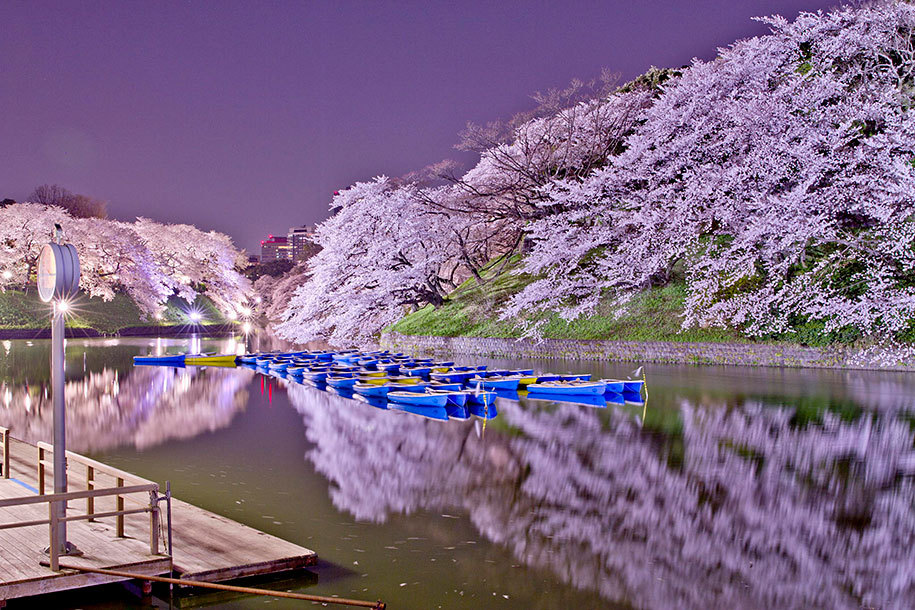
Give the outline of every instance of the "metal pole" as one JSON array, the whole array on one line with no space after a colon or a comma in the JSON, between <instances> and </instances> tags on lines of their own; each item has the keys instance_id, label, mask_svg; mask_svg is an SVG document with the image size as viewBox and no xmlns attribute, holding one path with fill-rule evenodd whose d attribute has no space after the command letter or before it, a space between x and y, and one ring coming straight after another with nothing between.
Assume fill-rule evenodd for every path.
<instances>
[{"instance_id":1,"label":"metal pole","mask_svg":"<svg viewBox=\"0 0 915 610\"><path fill-rule=\"evenodd\" d=\"M53 453L54 493L67 493L66 458L66 420L64 390L65 384L64 359L64 339L65 315L58 309L58 304L55 300L52 322L51 357L51 378L53 409ZM55 510L58 517L57 533L58 553L67 554L66 520L66 501L55 502Z\"/></svg>"}]
</instances>

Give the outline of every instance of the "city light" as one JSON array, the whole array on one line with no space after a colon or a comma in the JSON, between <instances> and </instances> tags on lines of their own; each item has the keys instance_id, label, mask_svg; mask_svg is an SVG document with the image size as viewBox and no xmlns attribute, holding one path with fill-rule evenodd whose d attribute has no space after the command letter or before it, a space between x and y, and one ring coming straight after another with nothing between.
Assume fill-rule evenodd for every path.
<instances>
[{"instance_id":1,"label":"city light","mask_svg":"<svg viewBox=\"0 0 915 610\"><path fill-rule=\"evenodd\" d=\"M247 307L240 307L240 312L242 316L247 317L251 315L252 313L251 309Z\"/></svg>"},{"instance_id":2,"label":"city light","mask_svg":"<svg viewBox=\"0 0 915 610\"><path fill-rule=\"evenodd\" d=\"M246 334L250 333L252 328L250 323L246 321L243 325L243 332Z\"/></svg>"},{"instance_id":3,"label":"city light","mask_svg":"<svg viewBox=\"0 0 915 610\"><path fill-rule=\"evenodd\" d=\"M238 316L234 310L228 310L230 311L226 312L225 317L229 320L236 320Z\"/></svg>"},{"instance_id":4,"label":"city light","mask_svg":"<svg viewBox=\"0 0 915 610\"><path fill-rule=\"evenodd\" d=\"M3 279L7 280L12 278L13 276L12 272L8 270L4 270L2 274Z\"/></svg>"},{"instance_id":5,"label":"city light","mask_svg":"<svg viewBox=\"0 0 915 610\"><path fill-rule=\"evenodd\" d=\"M64 300L59 300L56 306L58 312L62 313L66 313L70 309L70 305L68 301Z\"/></svg>"},{"instance_id":6,"label":"city light","mask_svg":"<svg viewBox=\"0 0 915 610\"><path fill-rule=\"evenodd\" d=\"M188 317L193 323L197 323L201 321L203 317L201 312L194 310L189 310L187 313Z\"/></svg>"}]
</instances>

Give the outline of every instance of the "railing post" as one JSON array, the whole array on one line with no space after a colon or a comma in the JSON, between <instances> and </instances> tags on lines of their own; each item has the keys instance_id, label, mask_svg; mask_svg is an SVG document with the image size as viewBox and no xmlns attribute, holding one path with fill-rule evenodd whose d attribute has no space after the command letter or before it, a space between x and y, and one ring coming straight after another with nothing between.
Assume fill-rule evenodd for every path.
<instances>
[{"instance_id":1,"label":"railing post","mask_svg":"<svg viewBox=\"0 0 915 610\"><path fill-rule=\"evenodd\" d=\"M2 447L3 453L2 472L3 478L10 479L10 452L9 448L10 444L10 436L8 428L0 428L0 432L2 432Z\"/></svg>"},{"instance_id":2,"label":"railing post","mask_svg":"<svg viewBox=\"0 0 915 610\"><path fill-rule=\"evenodd\" d=\"M158 490L149 491L150 505L150 555L159 555L159 520L158 497Z\"/></svg>"},{"instance_id":3,"label":"railing post","mask_svg":"<svg viewBox=\"0 0 915 610\"><path fill-rule=\"evenodd\" d=\"M49 527L50 535L48 552L50 561L50 569L53 571L59 571L59 565L58 518L56 502L48 502L49 512Z\"/></svg>"},{"instance_id":4,"label":"railing post","mask_svg":"<svg viewBox=\"0 0 915 610\"><path fill-rule=\"evenodd\" d=\"M87 490L91 490L95 489L94 481L95 482L94 474L95 470L93 466L87 465L86 468L86 484ZM94 497L89 497L87 500L87 513L90 517L87 521L95 521L92 517L94 514Z\"/></svg>"},{"instance_id":5,"label":"railing post","mask_svg":"<svg viewBox=\"0 0 915 610\"><path fill-rule=\"evenodd\" d=\"M116 518L116 537L124 537L124 514L119 514ZM124 511L124 497L118 494L116 497L116 511ZM124 479L121 477L117 477L115 486L119 488L124 486Z\"/></svg>"},{"instance_id":6,"label":"railing post","mask_svg":"<svg viewBox=\"0 0 915 610\"><path fill-rule=\"evenodd\" d=\"M38 450L38 483L39 495L45 495L45 467L44 463L45 455L45 448L39 445Z\"/></svg>"}]
</instances>

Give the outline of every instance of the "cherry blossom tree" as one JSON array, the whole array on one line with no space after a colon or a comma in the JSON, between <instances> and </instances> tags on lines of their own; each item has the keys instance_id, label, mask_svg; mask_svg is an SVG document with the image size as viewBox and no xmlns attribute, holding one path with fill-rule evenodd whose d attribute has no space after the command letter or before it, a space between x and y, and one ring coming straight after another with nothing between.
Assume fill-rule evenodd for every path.
<instances>
[{"instance_id":1,"label":"cherry blossom tree","mask_svg":"<svg viewBox=\"0 0 915 610\"><path fill-rule=\"evenodd\" d=\"M88 295L110 300L119 290L128 293L144 313L154 314L174 291L191 302L203 290L225 309L230 310L249 295L250 283L234 269L238 253L227 236L214 232L205 232L188 225L163 225L144 219L129 223L97 218L73 218L62 208L33 203L22 203L4 207L0 213L0 288L27 288L33 280L40 250L52 237L55 223L63 226L66 240L73 243L79 255L81 266L80 286Z\"/></svg>"},{"instance_id":2,"label":"cherry blossom tree","mask_svg":"<svg viewBox=\"0 0 915 610\"><path fill-rule=\"evenodd\" d=\"M524 270L542 276L511 302L504 315L512 316L536 307L558 307L570 318L590 310L605 296L620 304L632 293L669 280L677 265L685 269L688 287L684 325L736 326L753 335L788 331L797 320L822 320L827 332L848 326L883 337L905 328L915 314L913 239L915 235L915 124L910 109L913 97L915 6L904 2L883 2L824 13L802 13L793 24L781 18L767 19L773 34L735 43L712 62L693 62L641 116L635 132L626 141L627 150L607 166L582 179L559 180L541 189L563 211L534 222L529 231L536 244Z\"/></svg>"},{"instance_id":3,"label":"cherry blossom tree","mask_svg":"<svg viewBox=\"0 0 915 610\"><path fill-rule=\"evenodd\" d=\"M455 287L458 254L448 238L458 220L441 211L423 204L414 184L400 184L386 177L379 177L372 181L358 183L334 196L333 205L340 210L316 229L316 240L322 250L309 261L310 279L296 290L289 303L284 322L276 327L280 336L296 342L325 339L337 345L351 345L369 341L378 330L395 321L409 308L431 303L440 304L446 293Z\"/></svg>"},{"instance_id":4,"label":"cherry blossom tree","mask_svg":"<svg viewBox=\"0 0 915 610\"><path fill-rule=\"evenodd\" d=\"M177 295L189 302L194 300L198 292L204 292L226 312L235 311L240 303L248 299L251 290L250 283L236 268L238 253L228 236L214 231L205 232L191 225L179 224L161 224L146 218L138 218L133 227L145 247L151 252L156 264L169 279L170 285Z\"/></svg>"}]
</instances>

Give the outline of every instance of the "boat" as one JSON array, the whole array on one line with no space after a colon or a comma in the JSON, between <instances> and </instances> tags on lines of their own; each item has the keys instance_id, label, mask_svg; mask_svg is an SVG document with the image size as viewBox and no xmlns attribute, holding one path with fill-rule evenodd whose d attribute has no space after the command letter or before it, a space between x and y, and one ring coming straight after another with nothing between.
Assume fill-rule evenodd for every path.
<instances>
[{"instance_id":1,"label":"boat","mask_svg":"<svg viewBox=\"0 0 915 610\"><path fill-rule=\"evenodd\" d=\"M133 361L135 365L182 366L183 368L185 361L186 354L179 354L177 355L160 355L134 356Z\"/></svg>"},{"instance_id":2,"label":"boat","mask_svg":"<svg viewBox=\"0 0 915 610\"><path fill-rule=\"evenodd\" d=\"M445 390L430 388L425 391L430 394L446 396L449 403L458 405L459 406L464 406L468 400L470 392L460 390L456 391L452 390Z\"/></svg>"},{"instance_id":3,"label":"boat","mask_svg":"<svg viewBox=\"0 0 915 610\"><path fill-rule=\"evenodd\" d=\"M325 378L326 385L336 388L352 388L358 380L353 377L345 377L329 376Z\"/></svg>"},{"instance_id":4,"label":"boat","mask_svg":"<svg viewBox=\"0 0 915 610\"><path fill-rule=\"evenodd\" d=\"M392 387L386 384L382 385L369 383L356 382L353 386L353 391L363 396L382 397L386 397Z\"/></svg>"},{"instance_id":5,"label":"boat","mask_svg":"<svg viewBox=\"0 0 915 610\"><path fill-rule=\"evenodd\" d=\"M363 383L377 385L384 385L389 383L390 379L386 377L382 376L374 376L356 375L355 378L358 382ZM339 375L342 376L347 376L345 375Z\"/></svg>"},{"instance_id":6,"label":"boat","mask_svg":"<svg viewBox=\"0 0 915 610\"><path fill-rule=\"evenodd\" d=\"M472 391L468 391L468 404L493 405L497 396L496 392L483 390L474 390Z\"/></svg>"},{"instance_id":7,"label":"boat","mask_svg":"<svg viewBox=\"0 0 915 610\"><path fill-rule=\"evenodd\" d=\"M377 408L384 410L388 409L388 402L385 398L363 395L358 393L353 395L354 400L365 403Z\"/></svg>"},{"instance_id":8,"label":"boat","mask_svg":"<svg viewBox=\"0 0 915 610\"><path fill-rule=\"evenodd\" d=\"M463 383L476 374L472 372L462 372L451 370L452 371L440 372L433 372L429 375L432 380L445 383Z\"/></svg>"},{"instance_id":9,"label":"boat","mask_svg":"<svg viewBox=\"0 0 915 610\"><path fill-rule=\"evenodd\" d=\"M427 385L431 389L449 391L459 391L463 390L463 385L459 383L444 383L436 381L432 381Z\"/></svg>"},{"instance_id":10,"label":"boat","mask_svg":"<svg viewBox=\"0 0 915 610\"><path fill-rule=\"evenodd\" d=\"M418 393L424 393L430 386L430 382L424 382L420 380L415 383L399 383L393 380L390 385L394 388L404 391Z\"/></svg>"},{"instance_id":11,"label":"boat","mask_svg":"<svg viewBox=\"0 0 915 610\"><path fill-rule=\"evenodd\" d=\"M600 381L606 383L606 388L605 393L612 393L619 394L624 391L625 382L621 380L611 379L601 379Z\"/></svg>"},{"instance_id":12,"label":"boat","mask_svg":"<svg viewBox=\"0 0 915 610\"><path fill-rule=\"evenodd\" d=\"M590 381L592 374L562 374L560 376L562 381Z\"/></svg>"},{"instance_id":13,"label":"boat","mask_svg":"<svg viewBox=\"0 0 915 610\"><path fill-rule=\"evenodd\" d=\"M235 354L209 355L204 354L198 355L188 355L184 357L184 364L201 365L234 364L237 357Z\"/></svg>"},{"instance_id":14,"label":"boat","mask_svg":"<svg viewBox=\"0 0 915 610\"><path fill-rule=\"evenodd\" d=\"M594 394L590 395L586 394L572 395L561 395L530 392L526 397L528 400L543 401L547 401L557 403L570 403L581 404L596 407L606 407L607 402L603 396Z\"/></svg>"},{"instance_id":15,"label":"boat","mask_svg":"<svg viewBox=\"0 0 915 610\"><path fill-rule=\"evenodd\" d=\"M401 366L400 371L402 375L416 377L421 377L428 376L432 372L431 367L427 366L405 367Z\"/></svg>"},{"instance_id":16,"label":"boat","mask_svg":"<svg viewBox=\"0 0 915 610\"><path fill-rule=\"evenodd\" d=\"M533 394L556 396L575 395L604 395L606 388L606 383L601 381L592 382L588 381L554 381L552 382L532 384L528 386L528 391Z\"/></svg>"},{"instance_id":17,"label":"boat","mask_svg":"<svg viewBox=\"0 0 915 610\"><path fill-rule=\"evenodd\" d=\"M327 371L303 371L301 375L303 379L316 383L321 383L325 382L328 375Z\"/></svg>"},{"instance_id":18,"label":"boat","mask_svg":"<svg viewBox=\"0 0 915 610\"><path fill-rule=\"evenodd\" d=\"M419 406L407 404L388 402L388 409L395 409L404 412L439 421L448 421L449 417L445 407L425 406Z\"/></svg>"},{"instance_id":19,"label":"boat","mask_svg":"<svg viewBox=\"0 0 915 610\"><path fill-rule=\"evenodd\" d=\"M390 391L387 396L389 401L414 406L420 406L444 408L448 401L448 397L444 395L403 391Z\"/></svg>"},{"instance_id":20,"label":"boat","mask_svg":"<svg viewBox=\"0 0 915 610\"><path fill-rule=\"evenodd\" d=\"M463 421L469 419L471 415L469 409L466 404L464 405L459 405L449 401L446 405L446 411L450 419L454 419Z\"/></svg>"},{"instance_id":21,"label":"boat","mask_svg":"<svg viewBox=\"0 0 915 610\"><path fill-rule=\"evenodd\" d=\"M537 377L536 383L545 383L549 382L562 381L562 376L557 374L544 374Z\"/></svg>"},{"instance_id":22,"label":"boat","mask_svg":"<svg viewBox=\"0 0 915 610\"><path fill-rule=\"evenodd\" d=\"M468 402L468 409L472 415L481 419L493 419L498 415L498 411L494 402L485 404Z\"/></svg>"},{"instance_id":23,"label":"boat","mask_svg":"<svg viewBox=\"0 0 915 610\"><path fill-rule=\"evenodd\" d=\"M499 389L504 390L517 390L521 376L496 376L494 377L473 377L466 382L470 388L482 387L482 389L489 390Z\"/></svg>"},{"instance_id":24,"label":"boat","mask_svg":"<svg viewBox=\"0 0 915 610\"><path fill-rule=\"evenodd\" d=\"M624 391L629 392L637 393L641 393L642 388L644 385L644 380L625 380L624 383Z\"/></svg>"}]
</instances>

